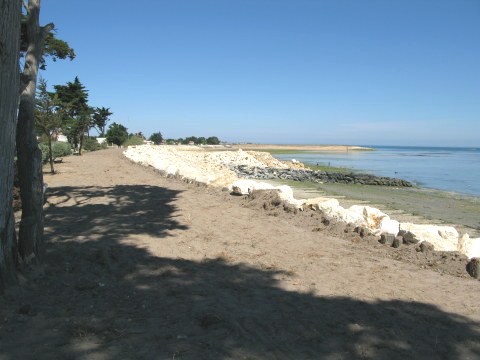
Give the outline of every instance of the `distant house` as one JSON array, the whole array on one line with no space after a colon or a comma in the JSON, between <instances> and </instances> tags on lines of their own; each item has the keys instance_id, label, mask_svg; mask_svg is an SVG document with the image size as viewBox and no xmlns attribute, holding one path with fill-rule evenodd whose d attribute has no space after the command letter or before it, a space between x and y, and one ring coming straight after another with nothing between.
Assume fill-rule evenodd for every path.
<instances>
[{"instance_id":1,"label":"distant house","mask_svg":"<svg viewBox=\"0 0 480 360\"><path fill-rule=\"evenodd\" d=\"M149 140L143 140L143 144L148 145L154 145L154 142Z\"/></svg>"},{"instance_id":2,"label":"distant house","mask_svg":"<svg viewBox=\"0 0 480 360\"><path fill-rule=\"evenodd\" d=\"M58 134L56 140L56 141L61 142L68 142L68 138L64 135L62 134Z\"/></svg>"},{"instance_id":3,"label":"distant house","mask_svg":"<svg viewBox=\"0 0 480 360\"><path fill-rule=\"evenodd\" d=\"M188 145L194 145L196 144L192 141L190 141L189 140Z\"/></svg>"},{"instance_id":4,"label":"distant house","mask_svg":"<svg viewBox=\"0 0 480 360\"><path fill-rule=\"evenodd\" d=\"M104 137L97 137L96 139L99 144L102 144L106 142L106 138Z\"/></svg>"}]
</instances>

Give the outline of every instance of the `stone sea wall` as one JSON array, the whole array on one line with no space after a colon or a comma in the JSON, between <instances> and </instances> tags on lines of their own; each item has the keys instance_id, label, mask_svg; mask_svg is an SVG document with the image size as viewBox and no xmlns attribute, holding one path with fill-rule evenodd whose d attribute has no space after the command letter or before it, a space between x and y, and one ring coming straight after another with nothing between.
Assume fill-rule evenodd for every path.
<instances>
[{"instance_id":1,"label":"stone sea wall","mask_svg":"<svg viewBox=\"0 0 480 360\"><path fill-rule=\"evenodd\" d=\"M126 157L135 162L155 168L167 175L178 176L182 178L213 186L226 188L234 195L249 195L258 190L276 191L282 201L301 212L309 209L322 212L325 218L346 223L356 227L360 233L368 233L378 236L382 236L385 243L397 248L400 244L427 243L436 251L457 251L471 258L480 258L480 238L471 239L466 233L462 237L454 227L422 224L401 223L375 208L362 205L354 205L349 208L343 208L337 199L322 197L306 199L294 199L292 187L286 185L276 186L260 180L279 179L297 181L332 182L390 186L413 186L408 182L403 180L356 173L344 174L310 170L297 163L290 164L276 160L269 153L236 151L226 151L208 152L198 148L162 146L139 146L128 148L124 153Z\"/></svg>"},{"instance_id":2,"label":"stone sea wall","mask_svg":"<svg viewBox=\"0 0 480 360\"><path fill-rule=\"evenodd\" d=\"M323 183L337 183L352 184L375 185L399 187L413 187L412 183L402 179L383 177L368 174L354 173L342 173L319 171L314 171L307 169L284 169L268 167L255 167L244 165L231 165L229 169L236 173L238 177L263 180L273 180L278 179L296 181L305 181Z\"/></svg>"}]
</instances>

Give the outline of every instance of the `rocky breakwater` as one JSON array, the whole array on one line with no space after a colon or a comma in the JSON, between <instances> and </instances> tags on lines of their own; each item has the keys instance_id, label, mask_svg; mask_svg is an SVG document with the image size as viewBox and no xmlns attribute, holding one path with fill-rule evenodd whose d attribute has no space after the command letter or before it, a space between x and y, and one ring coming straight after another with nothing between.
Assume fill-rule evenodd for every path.
<instances>
[{"instance_id":1,"label":"rocky breakwater","mask_svg":"<svg viewBox=\"0 0 480 360\"><path fill-rule=\"evenodd\" d=\"M344 173L321 171L315 171L308 169L262 167L243 165L230 165L229 169L236 173L238 177L263 180L285 180L324 183L338 183L351 184L374 185L400 187L411 187L414 185L406 180L387 177L382 177L368 174L356 173Z\"/></svg>"},{"instance_id":2,"label":"rocky breakwater","mask_svg":"<svg viewBox=\"0 0 480 360\"><path fill-rule=\"evenodd\" d=\"M369 235L377 236L380 243L396 248L413 245L417 246L418 251L425 251L430 250L452 252L456 251L466 256L474 262L476 258L480 258L480 238L471 239L467 233L461 236L454 227L425 224L402 223L391 218L385 213L374 207L359 205L354 205L348 208L342 207L337 199L332 198L320 197L309 199L294 199L292 189L288 186L275 186L268 183L256 181L251 179L240 179L229 185L228 189L235 195L250 195L259 191L273 191L277 193L279 199L285 203L285 209L293 207L301 211L309 210L318 211L329 221L336 223L341 222L349 226L353 226L362 237Z\"/></svg>"},{"instance_id":3,"label":"rocky breakwater","mask_svg":"<svg viewBox=\"0 0 480 360\"><path fill-rule=\"evenodd\" d=\"M158 169L165 176L174 176L207 184L212 186L228 188L233 195L250 195L255 191L264 190L277 192L281 200L286 204L288 209L294 208L298 211L312 210L321 212L325 218L338 222L340 221L356 228L359 234L370 234L378 237L380 242L393 247L405 246L415 244L426 249L431 248L440 251L457 251L476 261L480 256L480 238L471 238L466 234L460 236L454 227L420 224L400 223L374 207L354 205L347 209L342 207L336 199L322 197L310 199L295 199L291 187L284 185L280 186L245 178L264 179L281 179L301 181L321 181L323 173L305 169L299 164L292 165L278 161L269 154L239 151L220 151L210 152L194 147L158 146L138 146L129 148L124 152L125 156L135 162ZM343 181L362 183L368 183L367 178L378 186L382 183L381 178L368 175L357 174L353 177L342 173ZM382 184L390 186L409 186L396 179L390 179ZM475 270L475 275L480 272Z\"/></svg>"}]
</instances>

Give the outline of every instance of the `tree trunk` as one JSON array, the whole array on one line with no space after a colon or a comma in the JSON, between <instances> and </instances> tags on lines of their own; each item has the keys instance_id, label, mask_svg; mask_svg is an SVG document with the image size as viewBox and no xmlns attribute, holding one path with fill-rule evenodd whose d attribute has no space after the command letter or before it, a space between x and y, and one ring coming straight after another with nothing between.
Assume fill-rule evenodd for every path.
<instances>
[{"instance_id":1,"label":"tree trunk","mask_svg":"<svg viewBox=\"0 0 480 360\"><path fill-rule=\"evenodd\" d=\"M17 159L22 207L22 218L20 224L18 245L19 253L23 260L28 263L34 259L41 260L43 253L43 187L42 158L36 137L34 112L35 106L35 94L39 63L43 51L45 34L50 29L39 27L40 0L29 0L28 7L26 34L28 47L25 58L25 66L22 75L25 82L25 87L20 96L20 102L18 114L17 135Z\"/></svg>"},{"instance_id":2,"label":"tree trunk","mask_svg":"<svg viewBox=\"0 0 480 360\"><path fill-rule=\"evenodd\" d=\"M80 157L82 154L83 141L84 137L84 133L82 131L82 134L80 136L79 148L78 153Z\"/></svg>"},{"instance_id":3,"label":"tree trunk","mask_svg":"<svg viewBox=\"0 0 480 360\"><path fill-rule=\"evenodd\" d=\"M54 162L52 146L52 141L51 134L48 134L48 138L49 156L49 161L51 170L51 174L53 174L55 173L54 168Z\"/></svg>"},{"instance_id":4,"label":"tree trunk","mask_svg":"<svg viewBox=\"0 0 480 360\"><path fill-rule=\"evenodd\" d=\"M20 79L18 70L21 5L21 0L0 0L0 44L0 147L2 154L0 158L0 293L8 285L16 281L16 259L17 253L16 249L15 226L13 206L13 185L14 169L16 118L18 108Z\"/></svg>"}]
</instances>

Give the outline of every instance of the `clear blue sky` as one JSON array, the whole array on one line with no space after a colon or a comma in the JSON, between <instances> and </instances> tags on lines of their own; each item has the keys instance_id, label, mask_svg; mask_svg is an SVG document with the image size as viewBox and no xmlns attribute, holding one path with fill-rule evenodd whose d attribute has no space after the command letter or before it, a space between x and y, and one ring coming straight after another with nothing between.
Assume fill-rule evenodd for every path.
<instances>
[{"instance_id":1,"label":"clear blue sky","mask_svg":"<svg viewBox=\"0 0 480 360\"><path fill-rule=\"evenodd\" d=\"M110 107L114 113L112 120L126 125L131 132L143 131L146 135L159 130L168 138L217 135L222 140L237 142L286 143L470 146L480 146L480 0L329 0L172 0L138 1L86 0L80 1L42 0L41 22L55 22L60 38L67 40L77 53L76 60L50 63L46 72L41 73L51 85L62 84L78 76L90 92L90 105Z\"/></svg>"}]
</instances>

